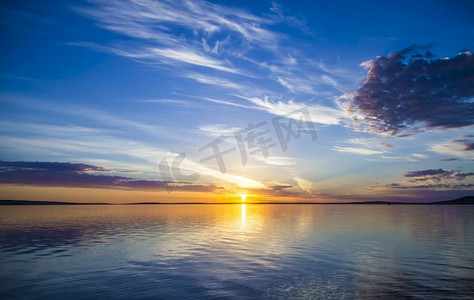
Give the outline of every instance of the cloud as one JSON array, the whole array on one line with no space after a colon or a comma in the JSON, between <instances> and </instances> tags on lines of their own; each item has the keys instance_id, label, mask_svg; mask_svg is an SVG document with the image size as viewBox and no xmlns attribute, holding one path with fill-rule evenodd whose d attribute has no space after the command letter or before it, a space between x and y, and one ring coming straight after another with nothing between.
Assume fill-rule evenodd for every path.
<instances>
[{"instance_id":1,"label":"cloud","mask_svg":"<svg viewBox=\"0 0 474 300\"><path fill-rule=\"evenodd\" d=\"M270 9L273 12L284 22L293 27L299 29L303 32L311 35L315 35L314 34L309 28L306 24L306 20L303 17L299 16L298 17L294 16L287 15L283 10L282 6L272 1L272 5Z\"/></svg>"},{"instance_id":2,"label":"cloud","mask_svg":"<svg viewBox=\"0 0 474 300\"><path fill-rule=\"evenodd\" d=\"M235 89L241 91L246 89L246 87L221 77L216 77L204 75L196 73L190 73L185 75L185 77L192 79L200 83L222 87L231 89Z\"/></svg>"},{"instance_id":3,"label":"cloud","mask_svg":"<svg viewBox=\"0 0 474 300\"><path fill-rule=\"evenodd\" d=\"M251 193L251 194L255 194L260 196L262 200L268 200L273 201L278 197L294 197L300 195L300 193L293 191L292 187L294 186L283 184L278 184L266 189L257 189L259 188L248 189L247 191Z\"/></svg>"},{"instance_id":4,"label":"cloud","mask_svg":"<svg viewBox=\"0 0 474 300\"><path fill-rule=\"evenodd\" d=\"M415 154L410 154L399 156L395 156L381 155L376 158L371 158L366 160L373 161L388 161L386 160L395 161L410 161L412 162L417 161L420 159L425 159L428 157L427 156L420 154Z\"/></svg>"},{"instance_id":5,"label":"cloud","mask_svg":"<svg viewBox=\"0 0 474 300\"><path fill-rule=\"evenodd\" d=\"M266 158L262 156L254 156L254 158L258 160L270 165L281 166L287 166L294 165L295 163L295 159L290 157L274 156L270 156Z\"/></svg>"},{"instance_id":6,"label":"cloud","mask_svg":"<svg viewBox=\"0 0 474 300\"><path fill-rule=\"evenodd\" d=\"M323 105L306 105L303 103L298 103L291 101L285 102L277 100L272 100L270 96L256 97L248 97L240 95L234 95L240 98L244 99L254 104L254 109L262 110L278 116L284 116L289 118L293 118L297 120L301 117L301 113L294 114L295 111L299 111L303 108L307 108L312 121L310 122L328 125L337 125L344 116L344 112L342 110Z\"/></svg>"},{"instance_id":7,"label":"cloud","mask_svg":"<svg viewBox=\"0 0 474 300\"><path fill-rule=\"evenodd\" d=\"M312 182L308 180L303 178L295 177L294 179L297 183L300 188L310 194L312 194L313 183Z\"/></svg>"},{"instance_id":8,"label":"cloud","mask_svg":"<svg viewBox=\"0 0 474 300\"><path fill-rule=\"evenodd\" d=\"M134 102L153 103L165 104L166 105L171 105L189 108L190 107L194 108L197 106L196 104L189 101L184 100L172 99L147 99L143 100L134 100L130 102Z\"/></svg>"},{"instance_id":9,"label":"cloud","mask_svg":"<svg viewBox=\"0 0 474 300\"><path fill-rule=\"evenodd\" d=\"M219 104L231 106L245 108L251 109L251 107L237 103L225 100L217 99L206 97L202 97L198 99L210 102Z\"/></svg>"},{"instance_id":10,"label":"cloud","mask_svg":"<svg viewBox=\"0 0 474 300\"><path fill-rule=\"evenodd\" d=\"M289 185L277 185L270 187L275 191L279 191L291 188L293 186Z\"/></svg>"},{"instance_id":11,"label":"cloud","mask_svg":"<svg viewBox=\"0 0 474 300\"><path fill-rule=\"evenodd\" d=\"M165 127L147 124L142 121L138 121L125 118L112 114L108 111L92 109L81 105L69 104L63 103L59 106L50 101L44 101L40 99L24 99L20 97L6 97L6 99L1 99L5 102L21 106L28 109L32 109L65 115L69 117L78 116L82 118L86 118L91 121L99 123L106 126L106 128L113 127L115 130L134 129L141 131L155 137L160 138L165 136L168 138L178 138L180 137L170 133ZM29 129L33 129L41 133L46 133L59 132L64 131L59 129L38 131L36 126L41 126L45 128L52 125L36 124L30 124ZM96 132L103 131L103 129L81 127L81 130L87 130ZM75 127L76 126L61 126L65 129L69 128L72 133ZM24 123L20 126L28 125L28 123ZM60 126L55 126L59 128Z\"/></svg>"},{"instance_id":12,"label":"cloud","mask_svg":"<svg viewBox=\"0 0 474 300\"><path fill-rule=\"evenodd\" d=\"M202 125L198 127L199 131L198 132L206 134L211 136L218 137L223 135L226 136L234 136L234 133L238 132L243 129L242 128L236 127L232 127L222 124L214 124L210 125Z\"/></svg>"},{"instance_id":13,"label":"cloud","mask_svg":"<svg viewBox=\"0 0 474 300\"><path fill-rule=\"evenodd\" d=\"M433 54L428 51L424 54L419 54L419 51L427 47L413 46L405 49L391 53L386 57L380 56L375 59L361 64L361 65L369 68L365 82L354 92L350 96L349 111L355 116L360 113L368 126L368 131L395 133L415 129L420 126L444 128L458 128L474 124L474 57L470 51L459 52L456 56L437 59L433 59Z\"/></svg>"},{"instance_id":14,"label":"cloud","mask_svg":"<svg viewBox=\"0 0 474 300\"><path fill-rule=\"evenodd\" d=\"M473 148L474 144L474 140L471 135L466 135L461 138L455 139L440 143L430 146L428 150L442 154L453 156L460 158L468 159L473 160L474 158L474 153Z\"/></svg>"},{"instance_id":15,"label":"cloud","mask_svg":"<svg viewBox=\"0 0 474 300\"><path fill-rule=\"evenodd\" d=\"M392 144L388 142L374 137L370 138L359 137L357 138L351 138L347 141L352 144L367 145L377 145L377 147L386 149L390 149L394 146Z\"/></svg>"},{"instance_id":16,"label":"cloud","mask_svg":"<svg viewBox=\"0 0 474 300\"><path fill-rule=\"evenodd\" d=\"M426 182L439 183L443 180L445 180L444 184L449 185L447 180L455 180L460 181L470 177L474 176L474 172L463 172L450 170L440 169L428 169L424 170L406 172L403 177L412 178L409 182Z\"/></svg>"},{"instance_id":17,"label":"cloud","mask_svg":"<svg viewBox=\"0 0 474 300\"><path fill-rule=\"evenodd\" d=\"M462 144L464 147L464 151L470 151L474 150L474 139L472 139L472 136L466 136L464 139L454 140L454 142Z\"/></svg>"},{"instance_id":18,"label":"cloud","mask_svg":"<svg viewBox=\"0 0 474 300\"><path fill-rule=\"evenodd\" d=\"M441 161L457 161L460 159L458 158L448 158L444 159L441 159Z\"/></svg>"},{"instance_id":19,"label":"cloud","mask_svg":"<svg viewBox=\"0 0 474 300\"><path fill-rule=\"evenodd\" d=\"M226 100L218 99L207 97L198 96L192 95L187 94L175 93L177 95L183 96L185 97L197 99L214 103L231 106L251 109L254 108L247 105L242 104L233 102Z\"/></svg>"},{"instance_id":20,"label":"cloud","mask_svg":"<svg viewBox=\"0 0 474 300\"><path fill-rule=\"evenodd\" d=\"M454 173L452 172L454 171L450 171L442 169L426 169L428 170L413 171L407 172L403 175L406 177L413 177L432 176L434 175L438 176L443 177L449 176Z\"/></svg>"},{"instance_id":21,"label":"cloud","mask_svg":"<svg viewBox=\"0 0 474 300\"><path fill-rule=\"evenodd\" d=\"M177 61L194 65L206 67L222 71L233 73L242 73L239 70L229 67L224 66L221 61L208 57L196 52L191 49L171 49L149 48L149 52L153 54Z\"/></svg>"},{"instance_id":22,"label":"cloud","mask_svg":"<svg viewBox=\"0 0 474 300\"><path fill-rule=\"evenodd\" d=\"M12 162L0 161L0 170L7 171L16 169L21 170L46 170L62 172L95 172L109 172L110 170L106 168L102 167L85 164L79 163L72 163L50 162Z\"/></svg>"},{"instance_id":23,"label":"cloud","mask_svg":"<svg viewBox=\"0 0 474 300\"><path fill-rule=\"evenodd\" d=\"M410 185L411 186L403 185L394 185L392 184L386 187L389 187L404 190L423 190L426 192L434 192L432 191L443 189L441 190L454 191L452 192L459 191L467 191L471 190L474 186L474 184L450 184L436 183L434 184Z\"/></svg>"},{"instance_id":24,"label":"cloud","mask_svg":"<svg viewBox=\"0 0 474 300\"><path fill-rule=\"evenodd\" d=\"M439 169L425 169L423 170L419 170L406 172L402 175L408 179L402 182L391 183L381 186L375 187L379 192L383 192L386 189L391 190L395 190L398 195L403 195L402 191L406 191L410 194L406 194L407 197L412 197L416 195L424 195L432 201L437 198L443 200L469 195L474 186L474 172L465 172L457 170ZM441 195L446 194L445 197Z\"/></svg>"},{"instance_id":25,"label":"cloud","mask_svg":"<svg viewBox=\"0 0 474 300\"><path fill-rule=\"evenodd\" d=\"M457 173L454 175L456 179L461 180L463 180L468 177L474 176L474 172L463 173L459 172L461 173Z\"/></svg>"},{"instance_id":26,"label":"cloud","mask_svg":"<svg viewBox=\"0 0 474 300\"><path fill-rule=\"evenodd\" d=\"M102 167L79 163L45 162L14 162L0 161L0 184L7 184L34 185L42 186L61 187L87 187L136 190L151 190L156 191L161 190L165 190L167 182L152 180L139 180L124 176L91 174L91 172L111 172L111 170ZM221 188L211 185L202 185L187 183L180 183L173 186L175 190L186 191L192 191L211 192Z\"/></svg>"},{"instance_id":27,"label":"cloud","mask_svg":"<svg viewBox=\"0 0 474 300\"><path fill-rule=\"evenodd\" d=\"M334 146L333 149L340 152L344 152L363 155L368 155L379 154L383 153L383 151L373 150L364 148L346 147Z\"/></svg>"}]
</instances>

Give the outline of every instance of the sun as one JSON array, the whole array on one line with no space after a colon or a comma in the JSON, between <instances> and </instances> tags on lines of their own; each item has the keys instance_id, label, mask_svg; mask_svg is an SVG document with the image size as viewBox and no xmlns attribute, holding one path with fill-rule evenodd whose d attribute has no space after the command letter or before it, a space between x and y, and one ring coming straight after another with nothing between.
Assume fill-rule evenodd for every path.
<instances>
[{"instance_id":1,"label":"sun","mask_svg":"<svg viewBox=\"0 0 474 300\"><path fill-rule=\"evenodd\" d=\"M246 201L247 195L245 194L241 194L241 201L244 202Z\"/></svg>"}]
</instances>

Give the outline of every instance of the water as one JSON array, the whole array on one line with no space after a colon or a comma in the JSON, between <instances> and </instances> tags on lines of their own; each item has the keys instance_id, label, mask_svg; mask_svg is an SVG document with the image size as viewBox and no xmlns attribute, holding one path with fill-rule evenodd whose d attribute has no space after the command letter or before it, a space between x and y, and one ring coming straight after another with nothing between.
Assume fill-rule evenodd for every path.
<instances>
[{"instance_id":1,"label":"water","mask_svg":"<svg viewBox=\"0 0 474 300\"><path fill-rule=\"evenodd\" d=\"M0 206L0 299L19 298L79 298L137 298L170 299L223 298L242 299L257 298L280 299L348 299L365 298L463 299L474 298L474 207L459 206L301 205L155 205L101 206Z\"/></svg>"}]
</instances>

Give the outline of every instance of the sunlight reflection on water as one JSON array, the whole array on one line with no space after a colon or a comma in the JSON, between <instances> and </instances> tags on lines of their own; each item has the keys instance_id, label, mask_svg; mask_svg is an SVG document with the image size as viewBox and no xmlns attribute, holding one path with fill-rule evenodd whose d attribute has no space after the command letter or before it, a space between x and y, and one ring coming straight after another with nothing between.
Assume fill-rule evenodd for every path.
<instances>
[{"instance_id":1,"label":"sunlight reflection on water","mask_svg":"<svg viewBox=\"0 0 474 300\"><path fill-rule=\"evenodd\" d=\"M88 298L106 297L123 298L157 297L166 298L329 298L365 298L369 297L396 298L473 298L474 292L474 207L444 206L304 205L267 205L242 204L236 205L40 206L4 206L0 212L0 298L40 298L63 297Z\"/></svg>"}]
</instances>

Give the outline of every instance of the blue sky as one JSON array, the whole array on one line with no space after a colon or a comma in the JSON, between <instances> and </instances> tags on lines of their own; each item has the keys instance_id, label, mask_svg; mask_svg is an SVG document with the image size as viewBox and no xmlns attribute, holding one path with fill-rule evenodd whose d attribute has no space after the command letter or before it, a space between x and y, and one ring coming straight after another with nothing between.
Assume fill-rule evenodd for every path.
<instances>
[{"instance_id":1,"label":"blue sky","mask_svg":"<svg viewBox=\"0 0 474 300\"><path fill-rule=\"evenodd\" d=\"M89 199L139 199L149 201L208 199L210 193L227 200L244 193L259 200L331 201L387 199L405 201L441 200L472 194L473 184L474 65L472 55L474 37L473 4L468 1L397 1L385 2L359 1L67 1L3 1L1 11L2 57L0 75L2 190L2 198L64 199L78 194ZM290 139L286 152L281 149L272 121L277 117L297 121L302 115L289 116L303 107L308 111L317 136L316 141L306 134ZM267 154L248 148L248 161L244 164L235 140L235 133L261 122L270 146ZM199 149L220 137L227 136L220 148L236 150L223 156L227 171L222 173L215 159L204 161L213 152ZM171 164L180 153L186 154L179 167L184 175L195 174L200 177L177 176Z\"/></svg>"}]
</instances>

